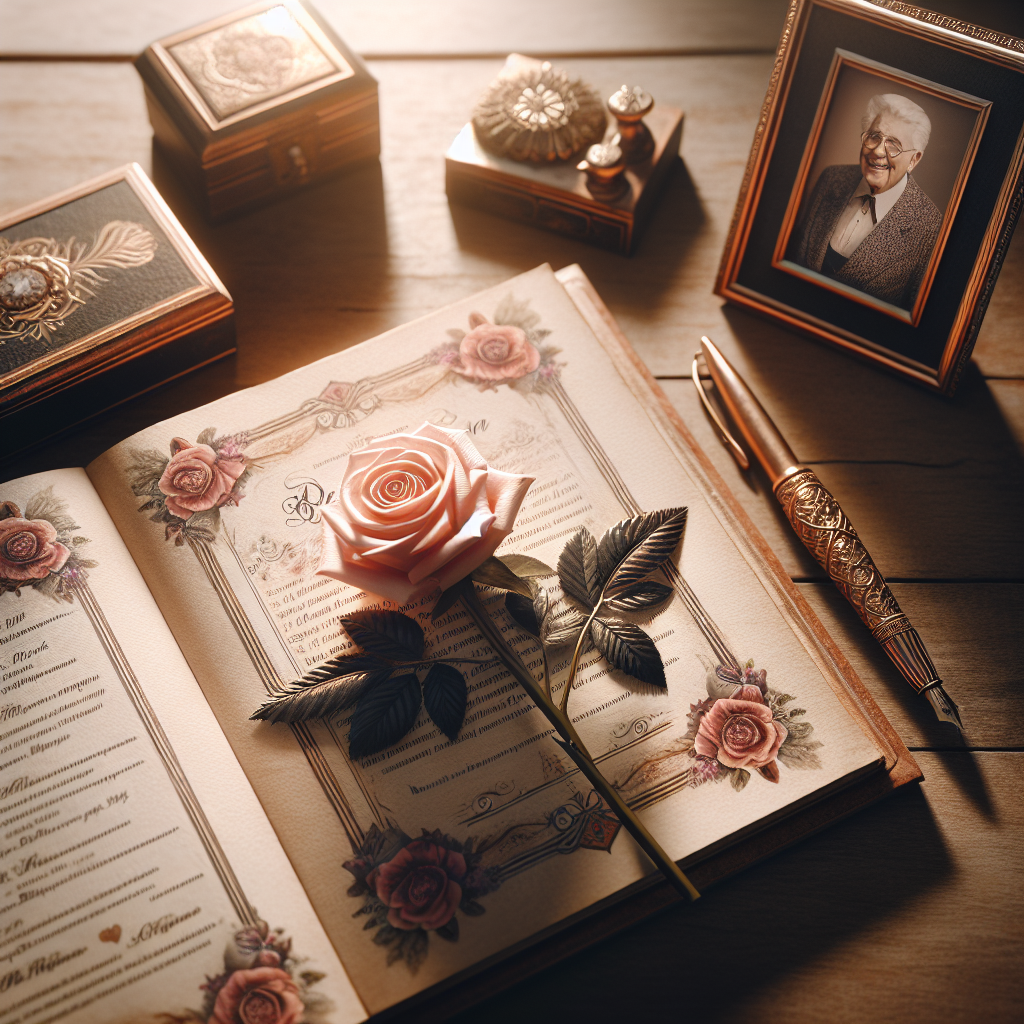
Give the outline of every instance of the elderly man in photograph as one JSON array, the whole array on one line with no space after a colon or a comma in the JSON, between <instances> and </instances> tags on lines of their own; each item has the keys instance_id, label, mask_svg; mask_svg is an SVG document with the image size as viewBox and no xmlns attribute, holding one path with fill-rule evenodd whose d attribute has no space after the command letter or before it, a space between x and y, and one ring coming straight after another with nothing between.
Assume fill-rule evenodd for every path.
<instances>
[{"instance_id":1,"label":"elderly man in photograph","mask_svg":"<svg viewBox=\"0 0 1024 1024\"><path fill-rule=\"evenodd\" d=\"M792 261L902 309L911 309L937 238L943 216L910 173L920 161L930 138L931 123L923 108L899 94L879 94L869 100L863 119L859 165L834 165L823 169L811 194L802 204L795 236L787 254Z\"/></svg>"}]
</instances>

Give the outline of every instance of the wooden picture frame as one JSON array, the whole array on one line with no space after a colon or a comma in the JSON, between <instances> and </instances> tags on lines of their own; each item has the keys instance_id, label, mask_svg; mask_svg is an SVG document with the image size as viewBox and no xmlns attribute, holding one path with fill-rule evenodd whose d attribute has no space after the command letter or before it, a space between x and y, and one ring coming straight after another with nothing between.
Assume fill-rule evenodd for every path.
<instances>
[{"instance_id":1,"label":"wooden picture frame","mask_svg":"<svg viewBox=\"0 0 1024 1024\"><path fill-rule=\"evenodd\" d=\"M1022 204L1024 192L1024 41L892 0L792 0L714 290L724 298L944 394L952 394L969 357Z\"/></svg>"}]
</instances>

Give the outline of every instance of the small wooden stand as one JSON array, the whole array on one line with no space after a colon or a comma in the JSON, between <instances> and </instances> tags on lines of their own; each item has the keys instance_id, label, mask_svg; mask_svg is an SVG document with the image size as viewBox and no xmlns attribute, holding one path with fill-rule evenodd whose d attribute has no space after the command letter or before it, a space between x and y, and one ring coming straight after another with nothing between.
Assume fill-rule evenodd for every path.
<instances>
[{"instance_id":1,"label":"small wooden stand","mask_svg":"<svg viewBox=\"0 0 1024 1024\"><path fill-rule=\"evenodd\" d=\"M466 124L446 154L446 189L449 200L562 234L626 255L632 252L640 233L651 216L670 169L678 157L684 118L683 111L668 107L656 107L644 118L655 144L650 159L627 167L624 174L629 186L619 198L609 201L595 198L588 189L586 172L577 169L577 161L541 166L519 162L489 154L478 143L472 123ZM617 130L614 122L609 128L609 134Z\"/></svg>"}]
</instances>

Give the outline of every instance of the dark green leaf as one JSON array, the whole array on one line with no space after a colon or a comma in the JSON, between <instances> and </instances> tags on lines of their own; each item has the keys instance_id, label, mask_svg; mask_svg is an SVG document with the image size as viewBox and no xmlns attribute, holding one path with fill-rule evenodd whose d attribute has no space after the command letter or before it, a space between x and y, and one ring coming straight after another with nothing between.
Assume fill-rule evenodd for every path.
<instances>
[{"instance_id":1,"label":"dark green leaf","mask_svg":"<svg viewBox=\"0 0 1024 1024\"><path fill-rule=\"evenodd\" d=\"M354 672L317 683L295 682L285 691L267 701L251 716L251 720L264 720L272 723L283 722L295 722L328 717L346 710L357 702L367 690L387 677L392 669L387 668L374 672Z\"/></svg>"},{"instance_id":2,"label":"dark green leaf","mask_svg":"<svg viewBox=\"0 0 1024 1024\"><path fill-rule=\"evenodd\" d=\"M606 593L617 591L648 576L662 565L671 555L680 541L686 522L687 511L684 507L645 514L622 521L607 531L601 540L598 550L599 577Z\"/></svg>"},{"instance_id":3,"label":"dark green leaf","mask_svg":"<svg viewBox=\"0 0 1024 1024\"><path fill-rule=\"evenodd\" d=\"M737 792L742 791L750 779L750 773L743 769L737 768L732 771L730 780L733 787Z\"/></svg>"},{"instance_id":4,"label":"dark green leaf","mask_svg":"<svg viewBox=\"0 0 1024 1024\"><path fill-rule=\"evenodd\" d=\"M462 726L465 715L467 700L467 685L463 674L452 666L439 662L434 662L423 681L423 701L429 716L436 726L454 743Z\"/></svg>"},{"instance_id":5,"label":"dark green leaf","mask_svg":"<svg viewBox=\"0 0 1024 1024\"><path fill-rule=\"evenodd\" d=\"M633 612L653 608L671 598L674 592L672 588L652 580L643 580L627 586L605 601L605 607L621 612L626 611Z\"/></svg>"},{"instance_id":6,"label":"dark green leaf","mask_svg":"<svg viewBox=\"0 0 1024 1024\"><path fill-rule=\"evenodd\" d=\"M355 613L348 617L342 617L340 623L352 640L366 651L389 659L410 661L422 659L424 648L424 637L422 628L414 619L395 611L368 610Z\"/></svg>"},{"instance_id":7,"label":"dark green leaf","mask_svg":"<svg viewBox=\"0 0 1024 1024\"><path fill-rule=\"evenodd\" d=\"M472 899L464 899L460 904L459 909L468 916L479 916L485 913L485 907L478 902Z\"/></svg>"},{"instance_id":8,"label":"dark green leaf","mask_svg":"<svg viewBox=\"0 0 1024 1024\"><path fill-rule=\"evenodd\" d=\"M472 580L483 585L516 593L526 598L532 599L532 593L528 583L519 577L498 558L491 556L486 560L471 573Z\"/></svg>"},{"instance_id":9,"label":"dark green leaf","mask_svg":"<svg viewBox=\"0 0 1024 1024\"><path fill-rule=\"evenodd\" d=\"M591 622L591 636L595 645L613 667L625 672L643 682L662 688L667 685L661 656L651 638L636 625L597 618Z\"/></svg>"},{"instance_id":10,"label":"dark green leaf","mask_svg":"<svg viewBox=\"0 0 1024 1024\"><path fill-rule=\"evenodd\" d=\"M436 624L450 609L458 601L461 591L460 585L462 581L443 591L437 601L431 614L431 621Z\"/></svg>"},{"instance_id":11,"label":"dark green leaf","mask_svg":"<svg viewBox=\"0 0 1024 1024\"><path fill-rule=\"evenodd\" d=\"M525 630L533 636L539 637L540 631L540 624L535 609L534 601L529 600L516 593L508 592L505 599L505 606L511 617Z\"/></svg>"},{"instance_id":12,"label":"dark green leaf","mask_svg":"<svg viewBox=\"0 0 1024 1024\"><path fill-rule=\"evenodd\" d=\"M533 557L515 553L498 556L499 561L506 565L513 573L522 578L540 578L554 576L556 571L541 561Z\"/></svg>"},{"instance_id":13,"label":"dark green leaf","mask_svg":"<svg viewBox=\"0 0 1024 1024\"><path fill-rule=\"evenodd\" d=\"M457 918L453 916L446 924L436 929L435 932L440 938L453 942L458 940L459 934L459 924Z\"/></svg>"},{"instance_id":14,"label":"dark green leaf","mask_svg":"<svg viewBox=\"0 0 1024 1024\"><path fill-rule=\"evenodd\" d=\"M558 574L563 591L583 604L589 609L593 607L599 597L601 588L598 579L597 545L593 537L586 528L581 527L567 542L558 560Z\"/></svg>"},{"instance_id":15,"label":"dark green leaf","mask_svg":"<svg viewBox=\"0 0 1024 1024\"><path fill-rule=\"evenodd\" d=\"M390 678L369 687L360 699L352 718L349 736L349 754L354 760L383 750L397 742L412 728L422 704L422 692L417 676L411 673Z\"/></svg>"},{"instance_id":16,"label":"dark green leaf","mask_svg":"<svg viewBox=\"0 0 1024 1024\"><path fill-rule=\"evenodd\" d=\"M356 672L365 671L387 667L387 661L378 655L357 653L335 657L320 663L290 685L295 687L323 682L336 677Z\"/></svg>"},{"instance_id":17,"label":"dark green leaf","mask_svg":"<svg viewBox=\"0 0 1024 1024\"><path fill-rule=\"evenodd\" d=\"M197 445L211 445L216 436L216 427L207 427L197 435L196 442Z\"/></svg>"},{"instance_id":18,"label":"dark green leaf","mask_svg":"<svg viewBox=\"0 0 1024 1024\"><path fill-rule=\"evenodd\" d=\"M542 642L549 647L559 647L576 643L585 620L580 616L578 623L574 622L568 625L562 624L555 627L543 635ZM589 650L590 644L588 640L582 650Z\"/></svg>"}]
</instances>

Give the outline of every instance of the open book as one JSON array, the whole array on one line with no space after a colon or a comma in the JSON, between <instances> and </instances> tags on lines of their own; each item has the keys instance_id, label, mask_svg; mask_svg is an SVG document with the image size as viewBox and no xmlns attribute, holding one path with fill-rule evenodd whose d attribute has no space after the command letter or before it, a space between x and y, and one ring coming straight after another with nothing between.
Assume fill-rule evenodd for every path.
<instances>
[{"instance_id":1,"label":"open book","mask_svg":"<svg viewBox=\"0 0 1024 1024\"><path fill-rule=\"evenodd\" d=\"M695 445L577 267L555 274L544 267L306 368L158 424L115 446L87 467L29 476L0 488L0 1024L75 1021L355 1022L403 1002L422 1020L436 1018L674 897L602 801L551 738L551 727L514 680L492 661L467 667L469 698L463 731L451 743L422 711L412 732L393 747L353 762L346 740L350 715L291 726L251 722L252 711L289 681L350 646L339 620L380 600L316 574L321 548L320 509L336 489L348 455L375 436L433 424L468 430L490 466L536 477L503 547L555 564L565 540L583 525L595 534L641 510L686 506L690 511L669 602L648 625L667 669L668 691L633 690L592 650L575 680L571 718L603 772L700 888L920 775L916 765ZM781 733L775 778L695 753L696 724L724 678L759 686ZM495 384L459 349L472 317L525 331L530 350ZM433 595L401 610L424 624L429 649L486 657L486 644L457 606L433 627ZM160 486L173 453L183 443L208 446L211 471L187 508ZM427 929L406 926L401 901L430 900L438 875L454 901ZM536 642L508 616L494 591L489 605L526 661L537 658ZM386 908L368 878L386 864L395 894ZM569 660L553 653L555 678Z\"/></svg>"}]
</instances>

